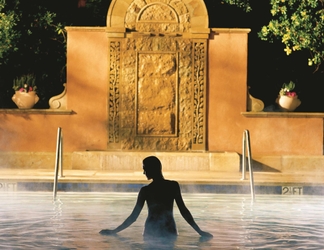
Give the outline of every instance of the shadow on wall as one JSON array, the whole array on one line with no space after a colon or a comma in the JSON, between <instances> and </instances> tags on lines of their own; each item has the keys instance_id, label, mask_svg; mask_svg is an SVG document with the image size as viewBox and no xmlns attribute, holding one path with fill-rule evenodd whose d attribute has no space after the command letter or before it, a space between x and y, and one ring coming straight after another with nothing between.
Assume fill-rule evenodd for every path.
<instances>
[{"instance_id":1,"label":"shadow on wall","mask_svg":"<svg viewBox=\"0 0 324 250\"><path fill-rule=\"evenodd\" d=\"M280 172L280 171L274 168L260 162L252 159L251 164L252 164L253 172ZM247 156L246 159L246 171L249 171L249 166ZM240 171L242 171L241 166L242 168L242 156L240 153Z\"/></svg>"}]
</instances>

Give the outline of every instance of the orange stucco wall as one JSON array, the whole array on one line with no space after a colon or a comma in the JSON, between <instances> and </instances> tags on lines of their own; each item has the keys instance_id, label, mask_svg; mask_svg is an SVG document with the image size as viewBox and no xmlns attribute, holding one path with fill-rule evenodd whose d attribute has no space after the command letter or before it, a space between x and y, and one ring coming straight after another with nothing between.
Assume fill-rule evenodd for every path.
<instances>
[{"instance_id":1,"label":"orange stucco wall","mask_svg":"<svg viewBox=\"0 0 324 250\"><path fill-rule=\"evenodd\" d=\"M230 151L241 152L242 146L242 135L245 128L250 131L253 154L262 155L323 155L323 118L263 117L245 117L240 113L246 111L247 69L247 52L248 30L220 29L214 29L209 40L208 64L207 125L208 151ZM69 27L68 32L67 55L67 109L73 110L73 114L55 114L39 113L35 114L26 112L16 113L0 111L0 151L31 152L55 152L57 127L62 127L64 142L64 152L91 150L107 150L108 80L108 39L104 28L77 28Z\"/></svg>"},{"instance_id":2,"label":"orange stucco wall","mask_svg":"<svg viewBox=\"0 0 324 250\"><path fill-rule=\"evenodd\" d=\"M209 151L229 151L242 152L242 136L245 129L249 129L251 140L251 146L253 154L262 155L322 155L323 151L323 118L269 117L244 117L240 112L246 112L247 70L247 52L248 33L238 30L214 29L209 41L209 74L208 119L208 147Z\"/></svg>"},{"instance_id":3,"label":"orange stucco wall","mask_svg":"<svg viewBox=\"0 0 324 250\"><path fill-rule=\"evenodd\" d=\"M74 122L67 124L72 135L65 140L70 140L72 144L68 147L71 151L78 150L105 150L107 147L107 117L108 113L107 109L108 89L108 41L106 33L103 28L93 29L95 28L76 29L68 28L67 61L67 87L68 97L67 101L68 109L72 109L76 114L72 116Z\"/></svg>"},{"instance_id":4,"label":"orange stucco wall","mask_svg":"<svg viewBox=\"0 0 324 250\"><path fill-rule=\"evenodd\" d=\"M67 109L73 110L73 114L68 114L28 113L28 111L23 111L20 113L12 113L5 111L0 112L0 151L41 152L51 152L55 151L58 126L62 128L64 144L64 152L69 152L87 150L105 150L107 147L107 86L107 57L108 53L107 42L107 36L103 29L72 29L68 29L67 56Z\"/></svg>"},{"instance_id":5,"label":"orange stucco wall","mask_svg":"<svg viewBox=\"0 0 324 250\"><path fill-rule=\"evenodd\" d=\"M56 146L56 138L57 128L62 125L66 124L66 118L59 115L51 115L49 116L41 114L30 114L26 113L16 114L10 114L0 113L1 121L0 128L1 132L0 139L0 148L1 152L6 151L30 152L54 151Z\"/></svg>"}]
</instances>

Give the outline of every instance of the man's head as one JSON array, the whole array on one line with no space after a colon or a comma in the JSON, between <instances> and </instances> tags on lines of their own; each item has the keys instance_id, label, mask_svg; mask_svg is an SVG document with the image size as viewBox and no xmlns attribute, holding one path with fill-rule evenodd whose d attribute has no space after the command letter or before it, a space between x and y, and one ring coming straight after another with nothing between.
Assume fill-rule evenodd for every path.
<instances>
[{"instance_id":1,"label":"man's head","mask_svg":"<svg viewBox=\"0 0 324 250\"><path fill-rule=\"evenodd\" d=\"M143 161L143 167L144 173L147 177L147 179L157 178L159 177L163 177L162 174L162 165L160 161L157 157L153 156L148 156L150 157L146 157Z\"/></svg>"}]
</instances>

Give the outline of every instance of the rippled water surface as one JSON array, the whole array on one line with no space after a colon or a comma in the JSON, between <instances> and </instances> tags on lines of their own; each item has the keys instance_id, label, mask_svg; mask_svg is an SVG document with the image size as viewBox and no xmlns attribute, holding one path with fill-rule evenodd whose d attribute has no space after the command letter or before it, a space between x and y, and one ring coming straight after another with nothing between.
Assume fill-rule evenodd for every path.
<instances>
[{"instance_id":1,"label":"rippled water surface","mask_svg":"<svg viewBox=\"0 0 324 250\"><path fill-rule=\"evenodd\" d=\"M154 242L153 245L143 240L142 236L144 221L148 211L145 206L137 221L127 229L121 232L116 236L103 236L98 233L101 229L117 227L130 214L136 201L137 193L59 193L56 201L53 201L52 194L48 193L28 192L30 193L0 193L2 203L0 207L0 249L162 249L323 249L324 243L324 196L286 196L258 195L254 204L248 195L187 194L183 194L185 202L200 228L213 234L214 238L208 241L202 240L196 232L183 220L176 206L174 212L179 234L178 238L172 245L167 242Z\"/></svg>"}]
</instances>

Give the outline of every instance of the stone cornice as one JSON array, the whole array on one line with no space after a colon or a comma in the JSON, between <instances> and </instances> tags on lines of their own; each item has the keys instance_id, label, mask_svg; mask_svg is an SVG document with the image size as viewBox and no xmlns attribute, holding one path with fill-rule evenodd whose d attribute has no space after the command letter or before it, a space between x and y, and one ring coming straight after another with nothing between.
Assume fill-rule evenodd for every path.
<instances>
[{"instance_id":1,"label":"stone cornice","mask_svg":"<svg viewBox=\"0 0 324 250\"><path fill-rule=\"evenodd\" d=\"M241 112L241 116L242 115L249 118L324 118L324 113L320 113L302 112Z\"/></svg>"},{"instance_id":2,"label":"stone cornice","mask_svg":"<svg viewBox=\"0 0 324 250\"><path fill-rule=\"evenodd\" d=\"M251 31L251 29L247 28L211 28L211 31L217 33L250 33Z\"/></svg>"},{"instance_id":3,"label":"stone cornice","mask_svg":"<svg viewBox=\"0 0 324 250\"><path fill-rule=\"evenodd\" d=\"M73 110L67 110L49 109L0 109L0 114L18 114L16 115L25 114L36 114L53 115L71 115L75 113Z\"/></svg>"}]
</instances>

